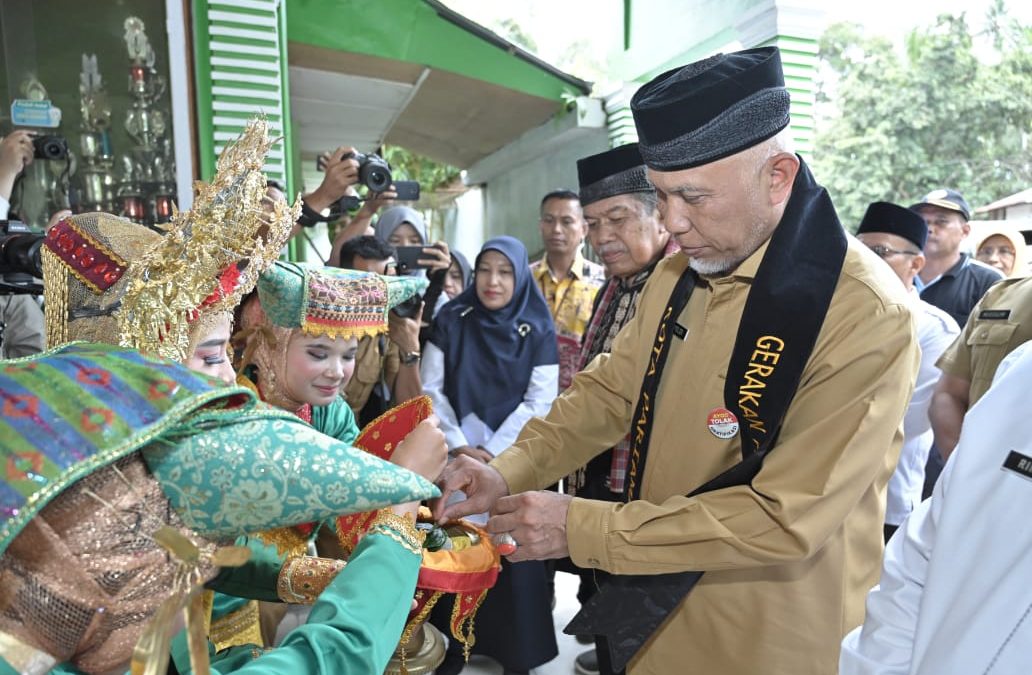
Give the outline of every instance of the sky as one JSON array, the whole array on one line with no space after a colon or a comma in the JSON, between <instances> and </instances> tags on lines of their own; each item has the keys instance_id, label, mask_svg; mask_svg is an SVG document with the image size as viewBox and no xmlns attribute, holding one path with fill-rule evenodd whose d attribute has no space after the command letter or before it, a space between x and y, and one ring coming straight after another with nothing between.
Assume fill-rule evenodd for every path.
<instances>
[{"instance_id":1,"label":"sky","mask_svg":"<svg viewBox=\"0 0 1032 675\"><path fill-rule=\"evenodd\" d=\"M546 61L584 79L593 80L598 76L592 70L604 72L607 59L622 40L623 0L453 0L443 0L447 5L471 19L493 30L505 19L515 20L536 44L536 54ZM793 4L812 4L825 11L827 22L849 21L861 24L869 34L887 36L899 45L907 33L915 27L931 25L939 14L966 12L969 22L976 31L980 29L991 0L867 0L860 2L842 0L795 0ZM1005 0L1009 15L1027 25L1032 25L1032 3L1027 0ZM580 69L577 62L567 61L571 43L583 41ZM648 5L650 0L635 0L635 8Z\"/></svg>"}]
</instances>

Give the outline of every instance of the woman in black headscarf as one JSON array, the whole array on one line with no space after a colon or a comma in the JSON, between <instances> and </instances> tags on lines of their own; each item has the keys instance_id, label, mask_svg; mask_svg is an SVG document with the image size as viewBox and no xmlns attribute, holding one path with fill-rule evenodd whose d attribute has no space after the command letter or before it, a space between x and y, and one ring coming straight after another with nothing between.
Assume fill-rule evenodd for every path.
<instances>
[{"instance_id":1,"label":"woman in black headscarf","mask_svg":"<svg viewBox=\"0 0 1032 675\"><path fill-rule=\"evenodd\" d=\"M474 283L441 309L423 353L422 377L452 454L467 454L485 463L508 448L530 417L546 414L558 390L558 358L554 326L549 308L530 274L526 249L517 239L505 236L487 241L474 263ZM503 560L502 572L477 615L475 652L487 655L502 663L506 673L523 673L554 658L558 652L552 625L548 576L544 562L532 561L511 564ZM461 670L462 654L452 649L437 673L456 673ZM437 617L447 621L451 608L446 605Z\"/></svg>"}]
</instances>

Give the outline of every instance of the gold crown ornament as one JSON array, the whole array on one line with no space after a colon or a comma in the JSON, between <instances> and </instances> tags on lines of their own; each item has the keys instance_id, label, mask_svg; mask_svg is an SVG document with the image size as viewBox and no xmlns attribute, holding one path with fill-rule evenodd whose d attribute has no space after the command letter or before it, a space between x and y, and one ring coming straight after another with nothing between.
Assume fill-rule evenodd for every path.
<instances>
[{"instance_id":1,"label":"gold crown ornament","mask_svg":"<svg viewBox=\"0 0 1032 675\"><path fill-rule=\"evenodd\" d=\"M251 120L238 140L226 148L218 159L216 173L211 183L195 182L195 198L190 211L175 212L166 234L160 235L147 228L106 213L82 214L63 219L49 231L43 249L44 283L46 295L48 345L52 347L76 339L106 342L181 361L188 357L201 328L232 310L242 297L253 289L260 274L277 259L300 212L300 199L292 206L266 198L266 178L261 169L272 142L264 116Z\"/></svg>"}]
</instances>

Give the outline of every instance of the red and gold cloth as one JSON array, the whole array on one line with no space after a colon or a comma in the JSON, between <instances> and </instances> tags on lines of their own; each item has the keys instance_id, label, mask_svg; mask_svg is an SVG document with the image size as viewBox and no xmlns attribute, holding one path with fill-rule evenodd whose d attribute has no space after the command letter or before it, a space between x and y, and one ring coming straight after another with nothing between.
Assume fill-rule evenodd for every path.
<instances>
[{"instance_id":1,"label":"red and gold cloth","mask_svg":"<svg viewBox=\"0 0 1032 675\"><path fill-rule=\"evenodd\" d=\"M467 653L474 643L473 627L475 614L490 588L494 586L500 569L500 557L488 534L466 520L449 524L474 535L476 543L460 550L423 551L423 559L417 583L416 607L410 614L401 641L404 645L415 629L425 621L433 607L443 594L450 593L457 595L450 623L452 636L463 644ZM388 411L365 427L356 440L354 445L387 461L401 441L421 422L432 414L432 403L427 395L407 401ZM342 547L350 553L377 515L376 511L339 517L336 522L337 534Z\"/></svg>"}]
</instances>

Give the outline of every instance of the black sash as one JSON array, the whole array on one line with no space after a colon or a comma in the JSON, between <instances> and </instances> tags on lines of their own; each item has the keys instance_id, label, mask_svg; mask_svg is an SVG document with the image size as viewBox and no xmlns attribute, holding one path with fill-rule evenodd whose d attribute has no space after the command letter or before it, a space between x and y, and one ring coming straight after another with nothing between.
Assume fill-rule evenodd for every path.
<instances>
[{"instance_id":1,"label":"black sash","mask_svg":"<svg viewBox=\"0 0 1032 675\"><path fill-rule=\"evenodd\" d=\"M817 339L834 292L846 253L847 241L827 192L817 184L802 159L787 208L772 236L747 298L727 372L724 394L725 405L739 419L743 460L691 492L688 496L751 483L773 445ZM668 574L613 576L585 605L563 631L569 634L595 634L607 640L614 670L622 670L665 619L680 604L704 572L688 571ZM689 270L677 281L658 328L632 422L630 459L625 495L628 501L640 498L641 484L648 455L655 399L675 324L690 295L695 276Z\"/></svg>"}]
</instances>

